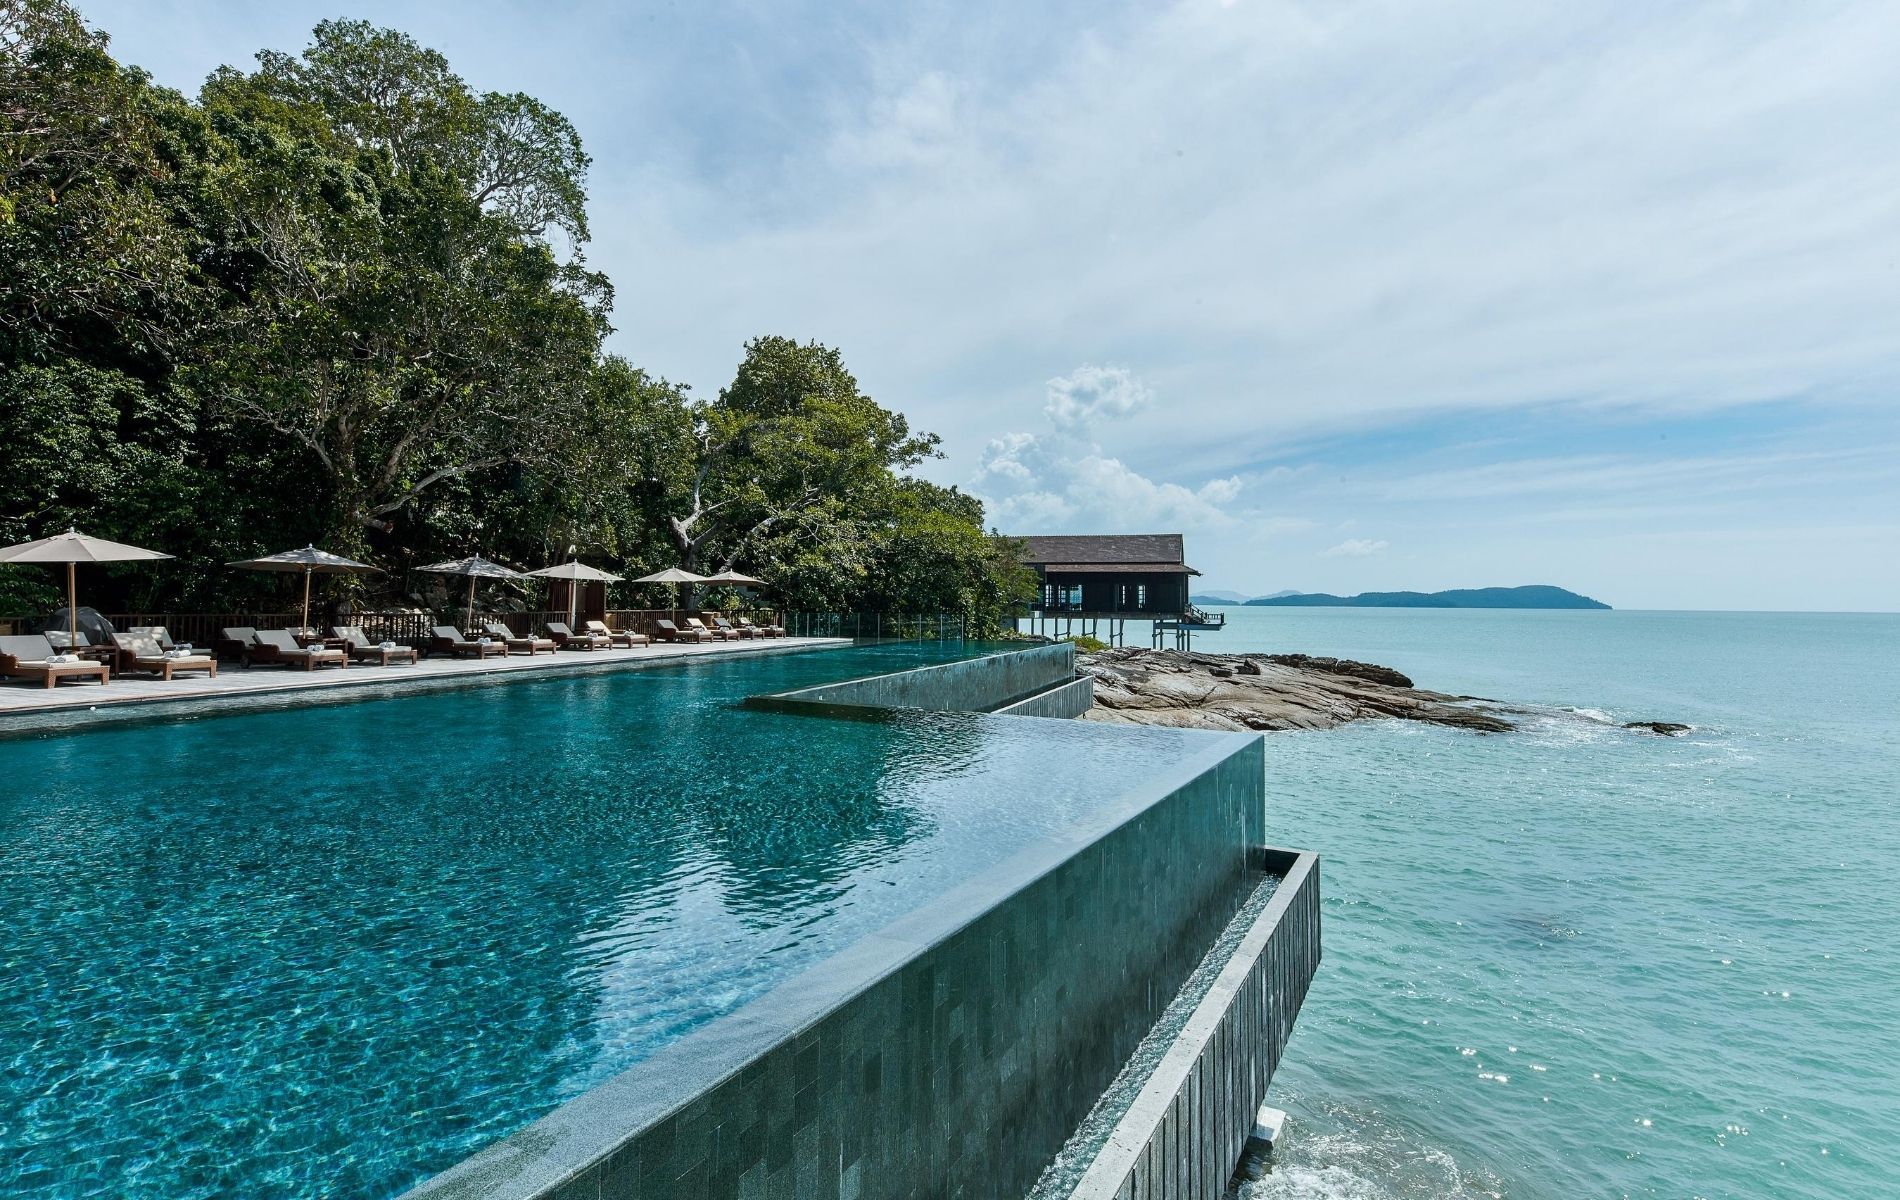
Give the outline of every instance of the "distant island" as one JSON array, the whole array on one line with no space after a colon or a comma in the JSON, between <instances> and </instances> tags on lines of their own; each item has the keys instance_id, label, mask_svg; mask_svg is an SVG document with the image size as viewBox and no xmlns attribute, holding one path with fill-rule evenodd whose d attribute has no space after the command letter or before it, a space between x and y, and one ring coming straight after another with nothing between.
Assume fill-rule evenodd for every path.
<instances>
[{"instance_id":1,"label":"distant island","mask_svg":"<svg viewBox=\"0 0 1900 1200\"><path fill-rule=\"evenodd\" d=\"M1190 595L1190 602L1198 606L1237 606L1246 604L1258 599L1276 599L1298 595L1296 590L1288 589L1271 593L1264 597L1255 597L1232 591L1216 590Z\"/></svg>"},{"instance_id":2,"label":"distant island","mask_svg":"<svg viewBox=\"0 0 1900 1200\"><path fill-rule=\"evenodd\" d=\"M1256 598L1245 601L1247 606L1303 606L1326 607L1479 609L1575 609L1608 610L1612 606L1586 596L1548 584L1505 588L1456 589L1429 593L1410 591L1368 592L1348 597L1326 594L1299 593Z\"/></svg>"}]
</instances>

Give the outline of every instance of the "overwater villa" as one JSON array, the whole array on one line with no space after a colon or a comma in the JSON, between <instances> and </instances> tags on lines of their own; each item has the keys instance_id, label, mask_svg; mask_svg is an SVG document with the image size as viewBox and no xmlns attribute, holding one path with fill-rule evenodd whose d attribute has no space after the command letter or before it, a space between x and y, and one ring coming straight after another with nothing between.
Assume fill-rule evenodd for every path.
<instances>
[{"instance_id":1,"label":"overwater villa","mask_svg":"<svg viewBox=\"0 0 1900 1200\"><path fill-rule=\"evenodd\" d=\"M1117 646L1124 643L1129 620L1148 624L1152 644L1159 647L1170 637L1184 649L1195 631L1216 631L1224 626L1224 615L1204 613L1189 601L1190 579L1201 574L1186 563L1183 534L1034 535L1017 538L1026 547L1021 560L1038 574L1038 601L1017 627L1038 633L1087 634Z\"/></svg>"}]
</instances>

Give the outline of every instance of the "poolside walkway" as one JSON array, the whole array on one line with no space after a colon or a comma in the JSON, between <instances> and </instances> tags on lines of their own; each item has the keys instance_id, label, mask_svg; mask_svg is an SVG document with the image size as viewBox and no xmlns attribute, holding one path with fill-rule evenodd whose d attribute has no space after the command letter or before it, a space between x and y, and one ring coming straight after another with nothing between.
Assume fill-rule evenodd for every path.
<instances>
[{"instance_id":1,"label":"poolside walkway","mask_svg":"<svg viewBox=\"0 0 1900 1200\"><path fill-rule=\"evenodd\" d=\"M298 692L330 692L339 689L433 683L438 685L467 680L617 667L632 668L714 658L743 657L850 646L852 639L790 637L780 638L535 654L476 660L433 657L413 665L371 666L356 665L307 671L277 666L246 667L223 663L215 680L196 674L167 681L141 675L116 676L103 687L95 682L67 682L48 690L38 681L0 680L0 721L9 716L124 707L143 707L177 701L274 696Z\"/></svg>"}]
</instances>

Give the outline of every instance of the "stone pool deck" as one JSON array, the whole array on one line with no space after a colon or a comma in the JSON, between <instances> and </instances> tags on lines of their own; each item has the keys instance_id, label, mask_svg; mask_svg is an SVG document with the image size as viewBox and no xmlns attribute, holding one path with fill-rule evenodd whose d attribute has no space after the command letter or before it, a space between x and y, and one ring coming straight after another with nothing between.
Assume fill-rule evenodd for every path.
<instances>
[{"instance_id":1,"label":"stone pool deck","mask_svg":"<svg viewBox=\"0 0 1900 1200\"><path fill-rule=\"evenodd\" d=\"M181 676L169 681L142 675L115 676L109 683L68 682L49 689L38 681L0 680L0 717L82 712L98 708L147 707L171 702L246 697L286 697L294 692L329 693L341 689L533 676L566 671L611 668L632 668L689 661L837 648L853 645L852 639L790 637L782 638L544 653L475 660L433 657L412 665L372 666L355 665L307 671L279 666L248 667L222 663L215 679L199 675Z\"/></svg>"}]
</instances>

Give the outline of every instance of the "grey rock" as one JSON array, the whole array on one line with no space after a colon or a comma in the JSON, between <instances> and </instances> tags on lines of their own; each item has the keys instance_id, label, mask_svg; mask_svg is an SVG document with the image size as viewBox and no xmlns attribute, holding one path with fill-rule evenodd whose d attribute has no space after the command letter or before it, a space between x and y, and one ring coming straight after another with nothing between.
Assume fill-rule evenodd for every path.
<instances>
[{"instance_id":1,"label":"grey rock","mask_svg":"<svg viewBox=\"0 0 1900 1200\"><path fill-rule=\"evenodd\" d=\"M1354 720L1391 719L1420 721L1480 732L1504 732L1516 727L1492 706L1413 687L1411 679L1389 668L1346 660L1295 655L1220 655L1189 651L1114 648L1078 658L1078 670L1095 678L1095 705L1082 719L1113 723L1262 731L1331 728Z\"/></svg>"},{"instance_id":2,"label":"grey rock","mask_svg":"<svg viewBox=\"0 0 1900 1200\"><path fill-rule=\"evenodd\" d=\"M1686 724L1658 721L1635 721L1624 723L1623 728L1641 732L1646 732L1662 736L1677 736L1690 731L1692 727Z\"/></svg>"}]
</instances>

